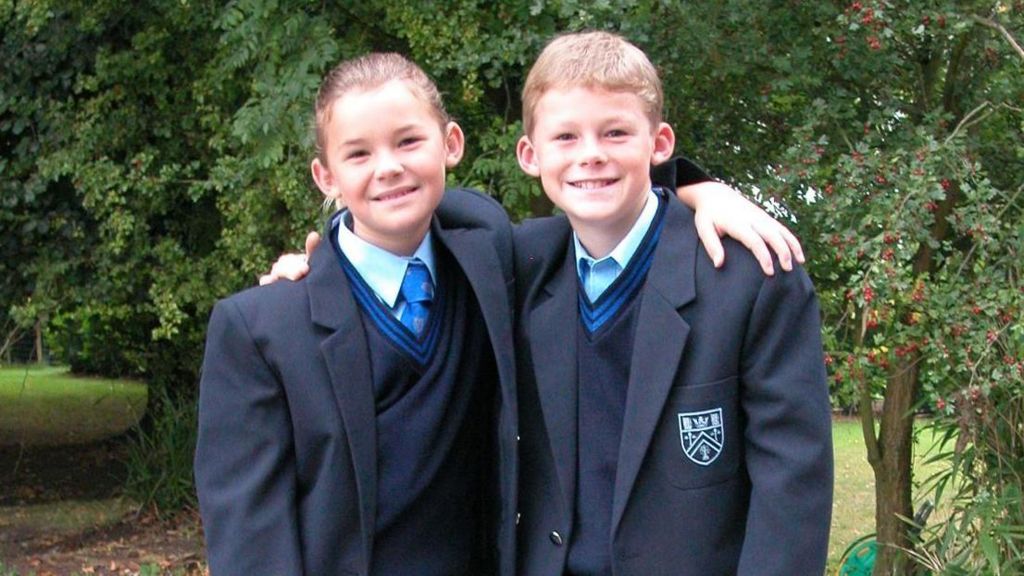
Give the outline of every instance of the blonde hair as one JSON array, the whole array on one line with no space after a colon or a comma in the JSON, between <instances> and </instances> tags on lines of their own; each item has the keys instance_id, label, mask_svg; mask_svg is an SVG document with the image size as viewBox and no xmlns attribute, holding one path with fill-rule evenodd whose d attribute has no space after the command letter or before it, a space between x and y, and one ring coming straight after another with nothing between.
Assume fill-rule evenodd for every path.
<instances>
[{"instance_id":1,"label":"blonde hair","mask_svg":"<svg viewBox=\"0 0 1024 576\"><path fill-rule=\"evenodd\" d=\"M335 101L350 91L358 89L373 89L395 79L405 81L414 94L430 105L437 116L440 125L444 126L449 120L439 91L434 83L420 67L400 54L394 53L370 53L359 57L343 61L330 71L324 78L319 88L314 107L315 117L315 144L317 157L326 164L326 156L324 152L326 141L325 127L330 122L332 107Z\"/></svg>"},{"instance_id":2,"label":"blonde hair","mask_svg":"<svg viewBox=\"0 0 1024 576\"><path fill-rule=\"evenodd\" d=\"M581 86L616 91L626 91L637 95L644 104L647 114L653 125L657 125L662 119L663 95L662 86L657 71L644 52L619 35L602 31L563 34L555 38L547 44L528 74L522 96L524 130L530 135L534 124L533 115L538 101L549 89Z\"/></svg>"}]
</instances>

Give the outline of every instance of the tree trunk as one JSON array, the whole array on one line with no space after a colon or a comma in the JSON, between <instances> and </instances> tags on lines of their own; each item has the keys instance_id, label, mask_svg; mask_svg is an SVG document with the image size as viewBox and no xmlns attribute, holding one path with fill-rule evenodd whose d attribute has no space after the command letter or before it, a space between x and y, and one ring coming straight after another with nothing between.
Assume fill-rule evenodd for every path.
<instances>
[{"instance_id":1,"label":"tree trunk","mask_svg":"<svg viewBox=\"0 0 1024 576\"><path fill-rule=\"evenodd\" d=\"M35 327L35 351L36 359L38 364L44 364L44 356L41 321L37 320Z\"/></svg>"},{"instance_id":2,"label":"tree trunk","mask_svg":"<svg viewBox=\"0 0 1024 576\"><path fill-rule=\"evenodd\" d=\"M876 489L876 524L878 549L873 576L903 576L911 573L911 566L906 551L913 547L909 532L909 525L905 520L913 517L912 494L912 447L913 417L912 408L918 385L918 354L912 353L906 356L892 368L886 390L879 434L880 459L873 464Z\"/></svg>"},{"instance_id":3,"label":"tree trunk","mask_svg":"<svg viewBox=\"0 0 1024 576\"><path fill-rule=\"evenodd\" d=\"M918 390L920 353L913 351L898 359L890 370L884 398L885 402L873 461L871 445L868 441L869 459L873 467L876 483L876 537L879 547L873 572L873 576L902 576L911 573L912 567L906 551L912 548L908 520L913 518L912 489L913 407ZM939 205L930 234L937 246L950 236L949 217L961 194L959 187L954 186ZM913 270L916 276L925 277L933 272L935 265L931 244L922 242L913 260Z\"/></svg>"}]
</instances>

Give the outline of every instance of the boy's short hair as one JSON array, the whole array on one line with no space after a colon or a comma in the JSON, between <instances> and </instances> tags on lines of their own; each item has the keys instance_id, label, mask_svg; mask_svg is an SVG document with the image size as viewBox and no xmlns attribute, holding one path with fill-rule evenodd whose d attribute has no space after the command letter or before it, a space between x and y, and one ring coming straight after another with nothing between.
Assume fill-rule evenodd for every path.
<instances>
[{"instance_id":1,"label":"boy's short hair","mask_svg":"<svg viewBox=\"0 0 1024 576\"><path fill-rule=\"evenodd\" d=\"M636 94L644 103L648 117L655 126L662 119L663 95L662 86L657 71L644 52L621 36L601 30L560 35L548 43L529 72L523 91L523 119L525 132L530 135L534 124L533 115L538 102L545 92L553 88L580 87L600 88L611 91L624 91Z\"/></svg>"},{"instance_id":2,"label":"boy's short hair","mask_svg":"<svg viewBox=\"0 0 1024 576\"><path fill-rule=\"evenodd\" d=\"M404 80L412 91L432 108L442 126L450 119L445 109L441 95L436 85L418 65L400 54L394 53L370 53L343 61L326 74L319 88L314 107L314 119L316 155L326 162L324 151L326 140L325 127L329 123L333 103L348 92L357 89L372 89L394 80Z\"/></svg>"}]
</instances>

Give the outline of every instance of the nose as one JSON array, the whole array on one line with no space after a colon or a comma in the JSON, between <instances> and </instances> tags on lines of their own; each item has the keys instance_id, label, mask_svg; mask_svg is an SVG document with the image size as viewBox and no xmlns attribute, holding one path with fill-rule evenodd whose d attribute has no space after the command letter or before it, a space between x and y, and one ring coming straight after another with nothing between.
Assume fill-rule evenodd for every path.
<instances>
[{"instance_id":1,"label":"nose","mask_svg":"<svg viewBox=\"0 0 1024 576\"><path fill-rule=\"evenodd\" d=\"M396 155L389 151L384 151L378 153L375 175L377 179L388 179L404 172L404 167Z\"/></svg>"},{"instance_id":2,"label":"nose","mask_svg":"<svg viewBox=\"0 0 1024 576\"><path fill-rule=\"evenodd\" d=\"M585 166L594 165L599 165L607 162L607 155L598 139L591 136L581 138L581 149L579 159L580 164Z\"/></svg>"}]
</instances>

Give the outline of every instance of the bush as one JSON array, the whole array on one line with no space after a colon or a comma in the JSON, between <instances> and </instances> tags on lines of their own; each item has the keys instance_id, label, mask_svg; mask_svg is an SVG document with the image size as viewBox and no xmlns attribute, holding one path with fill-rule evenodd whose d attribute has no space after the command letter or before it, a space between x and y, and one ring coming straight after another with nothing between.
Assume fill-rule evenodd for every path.
<instances>
[{"instance_id":1,"label":"bush","mask_svg":"<svg viewBox=\"0 0 1024 576\"><path fill-rule=\"evenodd\" d=\"M192 466L197 430L197 408L195 400L189 395L173 396L163 387L153 398L152 416L143 421L129 444L127 459L128 476L125 488L126 494L145 507L151 507L160 512L173 512L187 507L194 508L196 503Z\"/></svg>"},{"instance_id":2,"label":"bush","mask_svg":"<svg viewBox=\"0 0 1024 576\"><path fill-rule=\"evenodd\" d=\"M936 425L945 432L945 448L932 459L945 461L949 466L927 482L939 499L939 505L950 510L948 520L929 528L916 556L917 562L938 574L1016 574L1024 572L1024 552L1020 549L1024 538L1024 499L1021 488L1024 478L1024 392L1019 385L1011 385L986 395L969 390L953 399L956 418L937 421Z\"/></svg>"}]
</instances>

